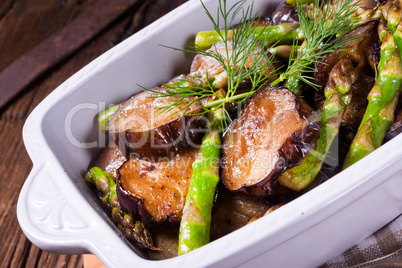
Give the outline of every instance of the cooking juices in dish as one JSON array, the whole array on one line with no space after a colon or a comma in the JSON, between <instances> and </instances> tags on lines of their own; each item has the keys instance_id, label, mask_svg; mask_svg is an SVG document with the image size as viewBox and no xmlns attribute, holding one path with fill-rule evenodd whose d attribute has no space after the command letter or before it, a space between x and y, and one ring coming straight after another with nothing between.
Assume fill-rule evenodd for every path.
<instances>
[{"instance_id":1,"label":"cooking juices in dish","mask_svg":"<svg viewBox=\"0 0 402 268\"><path fill-rule=\"evenodd\" d=\"M401 59L398 44L402 44L399 32L400 8L398 0L381 3L374 1L289 1L279 5L270 17L255 16L254 12L242 1L231 7L221 0L218 9L222 17L218 22L206 9L215 30L197 33L195 43L182 50L196 54L188 74L180 75L152 89L147 89L99 115L100 129L112 138L110 146L102 150L90 165L85 180L93 185L120 230L137 246L147 252L151 259L164 259L187 253L237 229L271 212L316 186L377 148L398 131L398 122L393 122L392 133L387 133L388 126L394 121L394 113L400 113L398 102L402 81ZM331 147L339 147L339 155L335 156L337 164L330 165L324 160L333 157ZM243 14L239 24L231 25L232 17Z\"/></svg>"}]
</instances>

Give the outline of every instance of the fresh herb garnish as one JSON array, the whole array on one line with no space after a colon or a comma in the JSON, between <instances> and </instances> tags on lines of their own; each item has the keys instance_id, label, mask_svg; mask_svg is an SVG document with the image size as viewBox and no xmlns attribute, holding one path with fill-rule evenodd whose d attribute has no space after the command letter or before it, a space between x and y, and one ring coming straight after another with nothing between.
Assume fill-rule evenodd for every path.
<instances>
[{"instance_id":1,"label":"fresh herb garnish","mask_svg":"<svg viewBox=\"0 0 402 268\"><path fill-rule=\"evenodd\" d=\"M314 0L314 3L310 5L303 5L297 0L297 7L301 31L304 36L304 41L301 47L297 52L297 56L294 56L296 53L292 53L287 70L281 74L279 79L271 84L276 85L283 81L288 82L284 85L297 94L300 94L300 81L313 87L317 87L313 82L309 73L315 72L314 65L323 55L330 53L345 47L351 40L349 39L341 40L341 37L336 37L338 33L346 33L354 28L357 20L353 15L356 11L359 3L352 0L333 1L333 4L329 1Z\"/></svg>"},{"instance_id":2,"label":"fresh herb garnish","mask_svg":"<svg viewBox=\"0 0 402 268\"><path fill-rule=\"evenodd\" d=\"M191 78L164 85L169 91L163 93L150 90L153 94L153 97L167 97L176 96L170 105L160 108L164 112L169 112L174 110L177 112L187 111L190 106L195 102L200 99L208 97L214 101L206 103L203 107L203 113L214 112L218 109L222 108L226 118L230 118L227 110L225 104L232 101L237 100L245 101L249 97L263 85L273 75L272 71L268 72L273 61L273 56L263 46L259 41L261 33L257 32L253 25L259 21L260 17L252 13L253 6L244 7L246 0L240 1L228 9L225 0L219 2L218 12L216 21L201 1L207 14L225 47L224 53L220 53L215 44L209 49L205 50L194 44L188 44L184 49L172 48L180 51L200 54L214 59L222 66L224 71L219 76L227 76L227 87L225 88L226 94L217 93L217 88L215 82L215 77L210 77L207 71L201 81L198 76L193 80ZM251 82L251 88L249 92L241 94L236 94L239 87L246 79ZM235 28L234 20L241 13L241 19L237 28ZM222 25L225 30L221 31ZM222 16L222 21L218 18ZM177 110L179 106L183 108Z\"/></svg>"},{"instance_id":3,"label":"fresh herb garnish","mask_svg":"<svg viewBox=\"0 0 402 268\"><path fill-rule=\"evenodd\" d=\"M183 49L172 48L180 51L200 54L211 57L220 63L227 74L228 82L225 96L217 93L217 89L214 84L214 77L208 77L208 72L203 82L188 79L167 85L168 93L153 92L153 97L177 96L170 105L161 108L162 112L177 111L177 107L181 107L179 111L186 111L197 100L208 97L213 100L203 105L203 113L213 112L217 109L222 108L227 118L230 119L228 112L225 105L230 102L237 101L245 101L264 85L268 84L277 69L267 74L273 61L273 57L269 54L268 49L264 49L260 41L262 31L253 27L254 23L259 21L261 17L257 13L253 14L253 5L244 8L245 0L237 2L228 9L226 0L219 0L216 20L201 1L203 6L217 33L224 44L226 49L223 54L219 53L214 45L209 49L205 50L193 44L189 44ZM334 1L332 5L330 0L326 1L314 0L314 4L304 6L297 0L297 6L300 23L300 28L305 38L301 48L295 53L291 53L287 69L271 84L275 86L285 81L291 80L304 83L311 86L316 87L309 73L315 72L313 64L324 55L346 46L351 40L342 40L335 35L340 32L347 32L353 28L356 20L352 13L356 12L358 4L353 0ZM246 80L250 81L252 87L248 92L237 94L239 87ZM234 20L241 13L240 26L234 30ZM252 63L246 67L247 60L251 54L253 56ZM221 28L220 15L223 23L223 32ZM264 45L270 40L265 40ZM295 39L294 44L299 41Z\"/></svg>"}]
</instances>

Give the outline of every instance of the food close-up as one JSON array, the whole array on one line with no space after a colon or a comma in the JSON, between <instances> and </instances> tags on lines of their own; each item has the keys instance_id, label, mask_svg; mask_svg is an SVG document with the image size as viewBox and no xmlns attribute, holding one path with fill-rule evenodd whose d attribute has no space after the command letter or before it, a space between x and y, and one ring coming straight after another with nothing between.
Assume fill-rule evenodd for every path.
<instances>
[{"instance_id":1,"label":"food close-up","mask_svg":"<svg viewBox=\"0 0 402 268\"><path fill-rule=\"evenodd\" d=\"M267 14L262 10L253 10L250 2L240 1L231 7L221 0L214 11L203 7L211 22L211 28L201 32L194 32L193 40L179 48L165 47L188 55L193 59L186 73L179 74L167 81L155 81L155 87L150 88L140 85L144 90L98 113L97 120L101 135L106 135L107 145L93 158L84 179L98 195L111 219L124 236L152 260L167 259L190 252L264 217L324 183L374 151L397 135L401 130L400 94L402 87L402 13L399 1L366 0L362 1L289 0L278 5ZM238 23L233 22L235 17L240 19Z\"/></svg>"}]
</instances>

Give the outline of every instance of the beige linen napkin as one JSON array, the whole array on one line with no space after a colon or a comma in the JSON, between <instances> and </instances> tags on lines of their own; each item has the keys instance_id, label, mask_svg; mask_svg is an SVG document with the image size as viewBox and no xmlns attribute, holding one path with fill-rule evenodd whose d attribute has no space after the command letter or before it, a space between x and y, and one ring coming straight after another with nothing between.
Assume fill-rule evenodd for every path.
<instances>
[{"instance_id":1,"label":"beige linen napkin","mask_svg":"<svg viewBox=\"0 0 402 268\"><path fill-rule=\"evenodd\" d=\"M320 268L341 268L354 266L392 253L402 248L402 214L385 226L370 236L340 255L335 257Z\"/></svg>"}]
</instances>

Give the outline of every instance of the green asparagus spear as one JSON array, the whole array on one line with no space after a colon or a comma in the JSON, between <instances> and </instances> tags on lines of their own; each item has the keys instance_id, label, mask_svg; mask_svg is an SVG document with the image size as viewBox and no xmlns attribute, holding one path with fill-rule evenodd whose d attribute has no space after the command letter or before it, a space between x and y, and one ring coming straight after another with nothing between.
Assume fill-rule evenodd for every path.
<instances>
[{"instance_id":1,"label":"green asparagus spear","mask_svg":"<svg viewBox=\"0 0 402 268\"><path fill-rule=\"evenodd\" d=\"M98 116L97 121L98 119L99 128L102 133L107 133L106 129L106 125L108 122L111 116L112 116L119 106L120 105L115 105L99 113Z\"/></svg>"},{"instance_id":2,"label":"green asparagus spear","mask_svg":"<svg viewBox=\"0 0 402 268\"><path fill-rule=\"evenodd\" d=\"M227 87L227 73L223 71L210 76L207 72L202 74L190 76L173 80L161 86L167 88L169 92L173 94L182 92L183 90L198 91L205 88L212 87L213 89L217 89Z\"/></svg>"},{"instance_id":3,"label":"green asparagus spear","mask_svg":"<svg viewBox=\"0 0 402 268\"><path fill-rule=\"evenodd\" d=\"M103 194L102 201L105 205L108 205L112 207L117 207L119 206L115 189L116 189L116 185L113 179L109 174L98 167L93 167L86 173L85 180L87 182L94 184L99 191Z\"/></svg>"},{"instance_id":4,"label":"green asparagus spear","mask_svg":"<svg viewBox=\"0 0 402 268\"><path fill-rule=\"evenodd\" d=\"M305 41L304 41L298 50L301 53L299 53L295 55L292 54L296 52L295 51L291 51L289 59L290 58L294 56L296 57L296 58L292 65L289 67L290 73L294 73L291 75L285 80L284 86L294 93L299 96L302 94L302 88L304 83L300 77L303 73L300 71L296 71L296 72L292 69L294 69L298 70L298 66L296 66L297 62L305 60L303 58L307 53L307 57L309 57L307 52L306 54L306 46L307 42Z\"/></svg>"},{"instance_id":5,"label":"green asparagus spear","mask_svg":"<svg viewBox=\"0 0 402 268\"><path fill-rule=\"evenodd\" d=\"M339 4L343 8L333 8L329 5L325 5L326 1L322 2L318 0L313 0L314 5L310 8L303 5L303 1L297 1L297 10L299 11L300 29L304 36L304 41L297 53L297 57L291 54L288 68L286 71L286 75L282 74L276 83L284 81L287 88L297 95L302 95L302 86L306 84L313 87L317 86L311 80L311 73L315 72L315 69L311 67L311 64L316 62L324 54L340 49L344 49L350 40L344 40L336 36L340 32L347 32L353 29L361 19L360 17L356 18L354 14L358 7L351 1L343 1ZM319 25L316 22L316 18L321 16L324 22Z\"/></svg>"},{"instance_id":6,"label":"green asparagus spear","mask_svg":"<svg viewBox=\"0 0 402 268\"><path fill-rule=\"evenodd\" d=\"M279 182L283 185L297 191L302 189L312 182L319 172L326 157L330 147L335 137L338 133L344 112L351 99L350 92L352 85L357 80L357 75L353 64L348 57L344 57L334 66L329 75L329 79L325 89L325 94L326 100L323 106L321 116L321 127L320 136L317 142L316 149L311 151L303 160L300 165L294 167L286 172L279 178Z\"/></svg>"},{"instance_id":7,"label":"green asparagus spear","mask_svg":"<svg viewBox=\"0 0 402 268\"><path fill-rule=\"evenodd\" d=\"M195 90L196 88L208 83L214 84L214 78L212 77L208 77L208 74L201 74L183 78L175 79L161 86L167 88L169 92L174 94L175 93L179 92L183 89L189 88Z\"/></svg>"},{"instance_id":8,"label":"green asparagus spear","mask_svg":"<svg viewBox=\"0 0 402 268\"><path fill-rule=\"evenodd\" d=\"M293 53L297 54L297 50L299 49L299 45L294 47L290 45L280 45L278 46L272 47L267 50L272 54L274 54L283 58L285 58L289 59Z\"/></svg>"},{"instance_id":9,"label":"green asparagus spear","mask_svg":"<svg viewBox=\"0 0 402 268\"><path fill-rule=\"evenodd\" d=\"M180 255L186 253L209 243L211 215L212 206L216 187L219 180L219 165L221 138L220 130L222 125L223 113L222 108L218 108L212 116L211 123L211 129L204 137L201 146L201 151L197 158L193 164L193 171L180 226L178 254Z\"/></svg>"},{"instance_id":10,"label":"green asparagus spear","mask_svg":"<svg viewBox=\"0 0 402 268\"><path fill-rule=\"evenodd\" d=\"M388 1L384 7L383 10L383 14L384 18L387 22L387 28L389 28L392 32L394 36L394 40L396 45L398 46L400 53L401 56L402 54L402 33L400 28L398 29L399 24L401 23L402 15L402 11L399 5L399 1ZM382 32L383 36L385 33L383 30Z\"/></svg>"},{"instance_id":11,"label":"green asparagus spear","mask_svg":"<svg viewBox=\"0 0 402 268\"><path fill-rule=\"evenodd\" d=\"M295 39L300 40L304 40L304 35L302 31L297 23L284 23L279 25L264 27L256 27L254 33L260 42L264 42L268 45L275 43L279 44L283 44L292 45L294 40ZM220 41L223 41L221 36L217 32L212 30L213 31L202 31L196 34L195 43L196 48L201 49L208 49L211 45ZM365 23L371 19L379 19L381 16L381 11L382 7L380 7L373 9L368 10L358 15L355 21L354 28ZM336 37L338 37L346 32L341 29L336 31ZM233 35L233 30L228 30L227 32L228 40L230 40ZM300 2L302 5L304 1L313 3L315 0L305 0ZM330 27L332 20L329 19L327 23ZM224 34L223 29L220 34ZM296 1L293 2L296 4Z\"/></svg>"},{"instance_id":12,"label":"green asparagus spear","mask_svg":"<svg viewBox=\"0 0 402 268\"><path fill-rule=\"evenodd\" d=\"M256 27L254 31L252 28L253 33L258 40L263 43L268 41L272 43L280 42L282 44L292 44L295 38L299 39L303 39L303 35L297 23L286 23L278 25L263 27ZM222 35L224 35L225 30L221 30L221 35L215 31L204 31L197 33L195 40L195 44L197 49L205 49L209 48L213 44L222 41ZM233 35L233 31L237 30L228 30L227 32L228 40L230 40Z\"/></svg>"},{"instance_id":13,"label":"green asparagus spear","mask_svg":"<svg viewBox=\"0 0 402 268\"><path fill-rule=\"evenodd\" d=\"M116 192L116 184L112 177L109 174L98 167L93 167L85 174L85 180L89 183L94 184L99 191L103 194L102 202L110 208L112 213L112 219L118 224L118 228L125 233L130 240L137 242L138 246L149 249L156 250L157 248L153 245L152 236L142 223L138 221L134 221L131 215L123 212L120 207Z\"/></svg>"},{"instance_id":14,"label":"green asparagus spear","mask_svg":"<svg viewBox=\"0 0 402 268\"><path fill-rule=\"evenodd\" d=\"M348 167L372 152L381 145L389 125L394 121L394 114L402 86L402 72L401 51L402 47L398 48L397 43L402 42L401 37L401 29L402 25L399 19L390 18L391 13L386 9L384 10L385 16L389 18L388 23L389 28L386 27L384 18L381 21L379 27L379 35L382 42L381 49L381 55L378 67L378 76L375 84L368 96L368 105L364 116L360 125L357 133L352 143L342 168ZM398 23L397 28L393 23Z\"/></svg>"}]
</instances>

